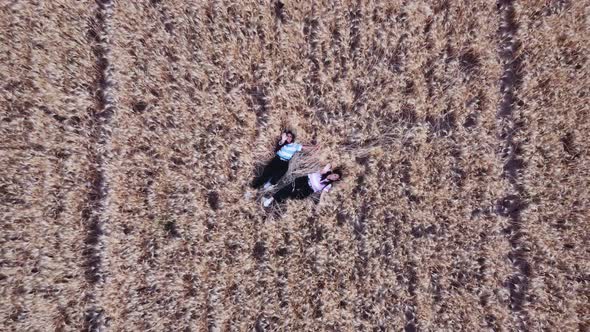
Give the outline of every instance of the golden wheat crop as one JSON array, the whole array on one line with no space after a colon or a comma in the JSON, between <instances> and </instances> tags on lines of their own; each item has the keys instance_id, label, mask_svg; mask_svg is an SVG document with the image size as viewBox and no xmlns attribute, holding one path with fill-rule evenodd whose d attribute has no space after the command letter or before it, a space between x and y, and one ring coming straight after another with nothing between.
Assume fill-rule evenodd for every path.
<instances>
[{"instance_id":1,"label":"golden wheat crop","mask_svg":"<svg viewBox=\"0 0 590 332\"><path fill-rule=\"evenodd\" d=\"M0 4L0 210L2 221L0 241L0 330L223 331L483 331L584 331L590 327L589 189L590 183L589 0L401 1L187 1L174 0L18 1ZM322 200L292 201L266 212L259 201L262 195L248 186L263 164L272 157L273 145L284 127L294 129L301 143L322 144L319 152L297 155L283 184L328 162L345 168L345 178Z\"/></svg>"}]
</instances>

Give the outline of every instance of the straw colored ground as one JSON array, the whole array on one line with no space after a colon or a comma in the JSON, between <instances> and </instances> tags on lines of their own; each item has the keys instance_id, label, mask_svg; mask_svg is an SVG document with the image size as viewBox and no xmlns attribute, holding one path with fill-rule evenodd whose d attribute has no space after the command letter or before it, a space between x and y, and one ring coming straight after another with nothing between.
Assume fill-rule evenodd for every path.
<instances>
[{"instance_id":1,"label":"straw colored ground","mask_svg":"<svg viewBox=\"0 0 590 332\"><path fill-rule=\"evenodd\" d=\"M443 331L586 331L590 325L590 191L589 0L409 1L130 1L15 1L0 3L0 216L0 330L223 331ZM318 160L346 166L346 177L320 204L290 201L277 215L265 213L248 185L260 163L270 158L272 146L285 124L296 129L301 142L323 144Z\"/></svg>"}]
</instances>

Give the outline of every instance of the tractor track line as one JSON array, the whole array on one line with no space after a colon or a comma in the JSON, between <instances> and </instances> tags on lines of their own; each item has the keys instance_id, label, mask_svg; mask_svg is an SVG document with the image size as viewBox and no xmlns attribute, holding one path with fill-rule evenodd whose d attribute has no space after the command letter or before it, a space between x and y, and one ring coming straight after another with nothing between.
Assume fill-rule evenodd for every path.
<instances>
[{"instance_id":1,"label":"tractor track line","mask_svg":"<svg viewBox=\"0 0 590 332\"><path fill-rule=\"evenodd\" d=\"M318 37L319 21L316 11L316 7L314 3L308 17L305 18L303 31L307 45L307 50L306 54L310 67L308 78L306 79L305 88L306 104L314 110L314 114L318 119L324 123L326 123L325 113L325 107L322 96L321 87L322 83L320 77L320 72L321 68L318 51L319 45Z\"/></svg>"},{"instance_id":2,"label":"tractor track line","mask_svg":"<svg viewBox=\"0 0 590 332\"><path fill-rule=\"evenodd\" d=\"M513 138L520 126L514 116L514 105L518 100L516 96L516 91L522 79L520 75L521 65L516 56L519 43L516 36L518 28L515 19L514 0L498 0L497 5L500 22L498 31L499 37L499 56L503 63L503 71L500 83L501 100L497 112L497 118L501 122L498 135L502 147L500 154L504 162L503 171L503 177L509 181L511 187L504 197L497 201L496 210L498 215L509 218L509 226L505 231L512 249L508 254L508 258L512 263L515 273L506 280L505 285L510 294L510 308L519 331L528 331L528 314L524 308L528 292L531 267L527 260L525 245L522 238L521 212L526 206L523 197L527 195L522 185L518 183L519 172L524 166L523 160L519 158L519 145Z\"/></svg>"},{"instance_id":3,"label":"tractor track line","mask_svg":"<svg viewBox=\"0 0 590 332\"><path fill-rule=\"evenodd\" d=\"M112 0L98 0L96 16L96 43L94 47L94 53L97 57L96 100L96 110L92 117L90 132L92 143L90 154L93 161L93 167L91 171L91 185L87 200L87 207L83 214L83 219L86 229L84 256L85 256L84 268L89 287L86 294L87 304L85 319L85 330L92 331L106 331L104 310L100 304L99 297L101 286L105 282L104 253L104 246L105 226L108 222L107 210L109 191L109 181L107 167L108 162L111 158L110 138L111 134L110 124L115 110L115 102L112 77L112 67L110 61L110 41L111 21L113 6Z\"/></svg>"}]
</instances>

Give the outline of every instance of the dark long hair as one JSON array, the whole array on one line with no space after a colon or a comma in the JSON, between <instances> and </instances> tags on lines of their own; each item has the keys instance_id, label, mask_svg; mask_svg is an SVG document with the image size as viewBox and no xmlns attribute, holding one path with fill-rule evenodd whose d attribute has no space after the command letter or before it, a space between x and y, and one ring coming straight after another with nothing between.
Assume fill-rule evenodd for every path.
<instances>
[{"instance_id":1,"label":"dark long hair","mask_svg":"<svg viewBox=\"0 0 590 332\"><path fill-rule=\"evenodd\" d=\"M334 169L329 171L324 174L321 175L321 183L324 184L325 184L325 186L332 184L334 182L340 181L342 179L343 173L342 169L340 168L336 168ZM332 174L338 174L339 176L338 180L336 180L334 181L327 178L327 177Z\"/></svg>"}]
</instances>

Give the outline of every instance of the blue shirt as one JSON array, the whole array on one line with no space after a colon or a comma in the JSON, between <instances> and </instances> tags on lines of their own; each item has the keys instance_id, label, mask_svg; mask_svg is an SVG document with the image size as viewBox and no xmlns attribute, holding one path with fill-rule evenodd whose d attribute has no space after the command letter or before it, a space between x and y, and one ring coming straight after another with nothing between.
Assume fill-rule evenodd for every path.
<instances>
[{"instance_id":1,"label":"blue shirt","mask_svg":"<svg viewBox=\"0 0 590 332\"><path fill-rule=\"evenodd\" d=\"M301 144L295 143L289 143L291 144L286 144L282 146L280 150L276 154L282 159L286 161L290 160L296 152L297 152L301 151L303 147Z\"/></svg>"}]
</instances>

